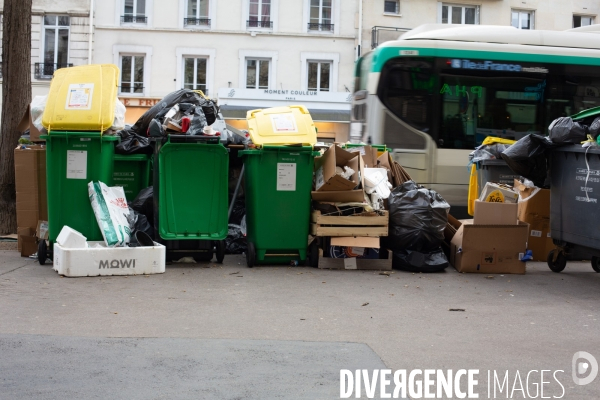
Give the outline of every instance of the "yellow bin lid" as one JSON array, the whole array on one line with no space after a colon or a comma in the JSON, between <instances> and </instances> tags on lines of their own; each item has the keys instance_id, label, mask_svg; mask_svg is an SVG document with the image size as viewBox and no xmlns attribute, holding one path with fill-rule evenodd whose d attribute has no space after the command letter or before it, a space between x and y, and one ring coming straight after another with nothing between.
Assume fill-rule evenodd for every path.
<instances>
[{"instance_id":1,"label":"yellow bin lid","mask_svg":"<svg viewBox=\"0 0 600 400\"><path fill-rule=\"evenodd\" d=\"M56 70L52 79L45 109L42 118L42 125L49 131L105 131L113 125L114 121L118 82L119 70L117 66L112 64L104 64L100 65L89 65L64 68Z\"/></svg>"},{"instance_id":2,"label":"yellow bin lid","mask_svg":"<svg viewBox=\"0 0 600 400\"><path fill-rule=\"evenodd\" d=\"M314 146L317 141L317 134L315 126L311 116L307 109L301 105L294 105L290 106L263 109L251 110L247 112L247 120L250 138L255 145L288 145L301 144L305 146Z\"/></svg>"}]
</instances>

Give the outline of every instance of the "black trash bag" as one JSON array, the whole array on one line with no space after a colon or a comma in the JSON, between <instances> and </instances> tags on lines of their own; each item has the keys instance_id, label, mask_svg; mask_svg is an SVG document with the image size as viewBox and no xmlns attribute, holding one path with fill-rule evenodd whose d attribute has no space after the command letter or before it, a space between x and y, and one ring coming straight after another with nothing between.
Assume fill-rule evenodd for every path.
<instances>
[{"instance_id":1,"label":"black trash bag","mask_svg":"<svg viewBox=\"0 0 600 400\"><path fill-rule=\"evenodd\" d=\"M541 188L548 187L548 150L561 146L554 143L547 137L535 134L529 134L515 143L502 153L502 158L508 165L514 173L532 181L534 185Z\"/></svg>"},{"instance_id":2,"label":"black trash bag","mask_svg":"<svg viewBox=\"0 0 600 400\"><path fill-rule=\"evenodd\" d=\"M209 125L206 118L201 106L197 106L193 109L193 113L190 115L191 119L190 126L187 132L188 135L204 135L204 128Z\"/></svg>"},{"instance_id":3,"label":"black trash bag","mask_svg":"<svg viewBox=\"0 0 600 400\"><path fill-rule=\"evenodd\" d=\"M129 155L134 154L153 154L153 149L148 138L144 136L139 135L129 130L124 130L119 132L120 137L121 135L121 140L115 147L115 154L125 154Z\"/></svg>"},{"instance_id":4,"label":"black trash bag","mask_svg":"<svg viewBox=\"0 0 600 400\"><path fill-rule=\"evenodd\" d=\"M229 224L240 224L243 218L246 213L246 209L245 200L243 197L238 197L235 202L233 206L232 211L229 218Z\"/></svg>"},{"instance_id":5,"label":"black trash bag","mask_svg":"<svg viewBox=\"0 0 600 400\"><path fill-rule=\"evenodd\" d=\"M127 217L129 225L131 231L130 238L130 246L137 246L136 232L140 231L146 233L150 238L154 239L154 230L151 225L150 225L146 216L140 213L129 207L129 213Z\"/></svg>"},{"instance_id":6,"label":"black trash bag","mask_svg":"<svg viewBox=\"0 0 600 400\"><path fill-rule=\"evenodd\" d=\"M151 186L141 190L133 201L129 203L130 207L137 212L145 216L150 225L154 225L154 214L153 191L153 187Z\"/></svg>"},{"instance_id":7,"label":"black trash bag","mask_svg":"<svg viewBox=\"0 0 600 400\"><path fill-rule=\"evenodd\" d=\"M574 121L569 117L560 117L553 121L548 128L550 140L554 143L560 144L571 143L580 143L586 140L588 132L587 126Z\"/></svg>"},{"instance_id":8,"label":"black trash bag","mask_svg":"<svg viewBox=\"0 0 600 400\"><path fill-rule=\"evenodd\" d=\"M440 272L449 266L448 260L441 247L432 251L423 253L411 250L398 250L393 252L392 266L394 269L398 269L410 272Z\"/></svg>"},{"instance_id":9,"label":"black trash bag","mask_svg":"<svg viewBox=\"0 0 600 400\"><path fill-rule=\"evenodd\" d=\"M162 112L162 117L174 106L179 103L191 103L199 105L203 104L207 101L197 93L188 89L181 89L165 96L160 102L156 104L144 113L131 128L135 132L141 135L146 135L148 130L149 124L153 120Z\"/></svg>"},{"instance_id":10,"label":"black trash bag","mask_svg":"<svg viewBox=\"0 0 600 400\"><path fill-rule=\"evenodd\" d=\"M243 233L241 226L236 224L228 224L228 234L225 240L226 250L226 254L241 254L247 251L247 244L246 237Z\"/></svg>"},{"instance_id":11,"label":"black trash bag","mask_svg":"<svg viewBox=\"0 0 600 400\"><path fill-rule=\"evenodd\" d=\"M419 186L413 181L408 181L393 190L388 200L390 217L389 226L389 234L384 246L392 250L414 250L422 252L430 252L440 247L444 239L444 232L447 222L450 205L436 192Z\"/></svg>"},{"instance_id":12,"label":"black trash bag","mask_svg":"<svg viewBox=\"0 0 600 400\"><path fill-rule=\"evenodd\" d=\"M596 140L597 138L600 134L600 117L596 117L589 127L589 134Z\"/></svg>"},{"instance_id":13,"label":"black trash bag","mask_svg":"<svg viewBox=\"0 0 600 400\"><path fill-rule=\"evenodd\" d=\"M501 159L501 153L511 145L499 143L495 143L490 145L482 145L478 147L472 152L470 153L469 158L471 162L479 162L484 160L495 159Z\"/></svg>"}]
</instances>

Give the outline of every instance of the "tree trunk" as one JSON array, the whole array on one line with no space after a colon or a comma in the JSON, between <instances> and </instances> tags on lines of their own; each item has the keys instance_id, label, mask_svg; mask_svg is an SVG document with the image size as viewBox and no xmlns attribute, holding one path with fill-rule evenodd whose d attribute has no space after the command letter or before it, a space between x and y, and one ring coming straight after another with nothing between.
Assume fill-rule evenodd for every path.
<instances>
[{"instance_id":1,"label":"tree trunk","mask_svg":"<svg viewBox=\"0 0 600 400\"><path fill-rule=\"evenodd\" d=\"M3 14L2 65L2 106L0 136L0 234L16 233L16 203L15 180L14 151L21 133L17 128L31 100L31 20L32 0L4 0Z\"/></svg>"}]
</instances>

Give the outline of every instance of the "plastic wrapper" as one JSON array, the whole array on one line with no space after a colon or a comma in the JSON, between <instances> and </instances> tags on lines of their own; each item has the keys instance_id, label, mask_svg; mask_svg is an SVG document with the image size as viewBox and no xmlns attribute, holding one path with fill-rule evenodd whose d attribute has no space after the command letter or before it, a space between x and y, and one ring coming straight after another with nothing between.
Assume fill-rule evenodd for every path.
<instances>
[{"instance_id":1,"label":"plastic wrapper","mask_svg":"<svg viewBox=\"0 0 600 400\"><path fill-rule=\"evenodd\" d=\"M483 160L494 159L501 159L501 155L503 151L504 151L512 145L499 143L495 143L490 145L482 145L475 149L469 156L470 161L475 163Z\"/></svg>"},{"instance_id":2,"label":"plastic wrapper","mask_svg":"<svg viewBox=\"0 0 600 400\"><path fill-rule=\"evenodd\" d=\"M121 141L115 146L115 154L124 154L128 155L135 154L152 154L153 150L150 141L147 137L142 136L130 131L124 130L119 133L121 137Z\"/></svg>"},{"instance_id":3,"label":"plastic wrapper","mask_svg":"<svg viewBox=\"0 0 600 400\"><path fill-rule=\"evenodd\" d=\"M581 124L573 121L570 117L560 117L553 121L548 128L550 140L554 143L558 144L575 143L580 143L586 140L588 131L587 126Z\"/></svg>"},{"instance_id":4,"label":"plastic wrapper","mask_svg":"<svg viewBox=\"0 0 600 400\"><path fill-rule=\"evenodd\" d=\"M115 131L119 131L125 128L125 120L126 108L124 104L117 98L115 104L115 115L112 127L110 129Z\"/></svg>"},{"instance_id":5,"label":"plastic wrapper","mask_svg":"<svg viewBox=\"0 0 600 400\"><path fill-rule=\"evenodd\" d=\"M191 121L189 129L187 134L192 135L204 135L204 129L208 124L207 119L203 111L202 107L198 106L193 109L193 113L191 115Z\"/></svg>"},{"instance_id":6,"label":"plastic wrapper","mask_svg":"<svg viewBox=\"0 0 600 400\"><path fill-rule=\"evenodd\" d=\"M228 254L241 254L247 251L247 246L246 235L244 234L241 226L236 224L228 224L228 235L226 239L225 238L226 252Z\"/></svg>"},{"instance_id":7,"label":"plastic wrapper","mask_svg":"<svg viewBox=\"0 0 600 400\"><path fill-rule=\"evenodd\" d=\"M245 199L242 197L238 197L235 201L233 206L232 211L229 217L229 224L240 224L242 220L246 213Z\"/></svg>"},{"instance_id":8,"label":"plastic wrapper","mask_svg":"<svg viewBox=\"0 0 600 400\"><path fill-rule=\"evenodd\" d=\"M122 187L108 187L104 183L97 181L88 182L88 191L93 211L107 246L112 247L120 247L127 246L130 241L130 230L128 218L129 210L124 191Z\"/></svg>"},{"instance_id":9,"label":"plastic wrapper","mask_svg":"<svg viewBox=\"0 0 600 400\"><path fill-rule=\"evenodd\" d=\"M130 247L137 245L136 232L140 231L146 233L150 238L154 239L154 230L151 225L150 225L146 216L136 211L129 207L128 220L131 233Z\"/></svg>"},{"instance_id":10,"label":"plastic wrapper","mask_svg":"<svg viewBox=\"0 0 600 400\"><path fill-rule=\"evenodd\" d=\"M424 252L432 251L439 248L444 239L444 232L447 222L450 205L436 192L419 186L413 181L408 181L393 190L388 200L390 219L388 237L385 241L386 247L392 250L414 250Z\"/></svg>"},{"instance_id":11,"label":"plastic wrapper","mask_svg":"<svg viewBox=\"0 0 600 400\"><path fill-rule=\"evenodd\" d=\"M393 268L411 272L440 272L449 266L448 260L441 247L429 252L421 252L409 250L399 250L393 252L392 266Z\"/></svg>"},{"instance_id":12,"label":"plastic wrapper","mask_svg":"<svg viewBox=\"0 0 600 400\"><path fill-rule=\"evenodd\" d=\"M514 173L532 181L535 186L542 188L547 187L548 163L548 150L559 145L552 143L548 137L534 134L530 134L522 138L502 153L502 157Z\"/></svg>"},{"instance_id":13,"label":"plastic wrapper","mask_svg":"<svg viewBox=\"0 0 600 400\"><path fill-rule=\"evenodd\" d=\"M44 128L42 124L42 119L43 115L46 105L47 100L47 96L35 96L30 104L30 108L31 118L35 127L41 132Z\"/></svg>"},{"instance_id":14,"label":"plastic wrapper","mask_svg":"<svg viewBox=\"0 0 600 400\"><path fill-rule=\"evenodd\" d=\"M154 208L153 191L153 187L151 186L141 190L133 201L129 205L132 209L146 217L150 225L154 225Z\"/></svg>"}]
</instances>

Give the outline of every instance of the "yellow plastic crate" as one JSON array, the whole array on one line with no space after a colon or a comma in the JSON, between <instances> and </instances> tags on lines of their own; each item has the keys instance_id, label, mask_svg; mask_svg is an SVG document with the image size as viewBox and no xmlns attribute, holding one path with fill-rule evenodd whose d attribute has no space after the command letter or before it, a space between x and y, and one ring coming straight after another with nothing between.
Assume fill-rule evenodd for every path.
<instances>
[{"instance_id":1,"label":"yellow plastic crate","mask_svg":"<svg viewBox=\"0 0 600 400\"><path fill-rule=\"evenodd\" d=\"M89 65L58 69L52 79L45 109L42 118L42 125L49 131L105 131L113 125L117 95L119 70L117 66L112 64L104 64L100 65Z\"/></svg>"},{"instance_id":2,"label":"yellow plastic crate","mask_svg":"<svg viewBox=\"0 0 600 400\"><path fill-rule=\"evenodd\" d=\"M254 144L259 146L266 145L286 145L301 144L305 146L314 146L317 141L317 134L315 126L311 116L307 109L303 106L299 105L293 105L291 106L270 108L266 109L250 110L247 114L247 120L250 138Z\"/></svg>"}]
</instances>

